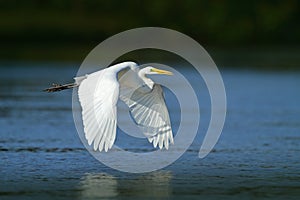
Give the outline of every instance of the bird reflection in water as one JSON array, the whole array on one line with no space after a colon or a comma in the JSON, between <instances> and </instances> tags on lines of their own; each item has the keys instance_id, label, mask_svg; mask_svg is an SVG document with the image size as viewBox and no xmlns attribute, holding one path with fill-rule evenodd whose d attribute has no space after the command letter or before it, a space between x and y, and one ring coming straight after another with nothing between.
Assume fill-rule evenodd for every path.
<instances>
[{"instance_id":1,"label":"bird reflection in water","mask_svg":"<svg viewBox=\"0 0 300 200\"><path fill-rule=\"evenodd\" d=\"M172 190L170 186L170 182L172 178L171 172L167 171L160 171L158 172L154 172L142 175L129 175L118 177L118 178L109 174L104 173L92 174L86 174L82 179L80 183L80 198L84 199L97 198L125 197L146 197L165 198L171 196Z\"/></svg>"},{"instance_id":2,"label":"bird reflection in water","mask_svg":"<svg viewBox=\"0 0 300 200\"><path fill-rule=\"evenodd\" d=\"M117 180L115 177L105 173L93 174L88 173L83 177L80 183L80 195L82 199L97 198L104 198L113 197L117 196L118 192L117 191Z\"/></svg>"}]
</instances>

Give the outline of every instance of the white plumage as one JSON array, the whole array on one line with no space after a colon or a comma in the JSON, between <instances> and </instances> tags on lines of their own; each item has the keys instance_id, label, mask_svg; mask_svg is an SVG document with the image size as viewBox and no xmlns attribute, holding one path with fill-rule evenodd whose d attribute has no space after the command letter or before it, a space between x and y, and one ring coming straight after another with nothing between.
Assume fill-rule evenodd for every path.
<instances>
[{"instance_id":1,"label":"white plumage","mask_svg":"<svg viewBox=\"0 0 300 200\"><path fill-rule=\"evenodd\" d=\"M75 85L79 87L78 91L79 99L82 109L82 114L85 136L89 145L93 145L94 150L107 151L112 148L116 137L117 123L117 102L119 98L129 107L129 111L132 118L136 124L142 131L154 147L164 148L169 149L169 143L173 143L173 135L168 111L164 100L163 91L160 85L154 83L147 75L152 74L159 74L172 75L172 73L164 70L160 70L150 66L139 70L137 63L131 62L124 62L93 73L80 77L75 77ZM118 73L126 68L130 69L118 80Z\"/></svg>"}]
</instances>

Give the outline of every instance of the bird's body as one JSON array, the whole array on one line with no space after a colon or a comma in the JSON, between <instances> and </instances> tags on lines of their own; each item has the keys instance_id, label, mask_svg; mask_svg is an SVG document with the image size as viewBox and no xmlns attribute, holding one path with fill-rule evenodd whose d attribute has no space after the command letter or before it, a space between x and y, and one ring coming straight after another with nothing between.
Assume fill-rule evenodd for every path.
<instances>
[{"instance_id":1,"label":"bird's body","mask_svg":"<svg viewBox=\"0 0 300 200\"><path fill-rule=\"evenodd\" d=\"M45 90L49 92L62 90L79 86L78 93L79 99L82 109L82 114L85 136L89 145L93 144L94 150L107 151L113 146L116 137L117 119L117 104L119 97L129 108L130 114L134 121L151 143L153 143L154 147L159 146L160 149L164 147L168 150L169 143L173 143L173 136L168 111L164 100L163 91L160 85L156 84L146 75L151 74L163 74L170 75L173 73L163 70L156 69L150 66L139 70L137 63L131 62L124 62L93 73L79 77L75 77L75 84L57 85ZM118 72L129 69L122 77L118 79Z\"/></svg>"}]
</instances>

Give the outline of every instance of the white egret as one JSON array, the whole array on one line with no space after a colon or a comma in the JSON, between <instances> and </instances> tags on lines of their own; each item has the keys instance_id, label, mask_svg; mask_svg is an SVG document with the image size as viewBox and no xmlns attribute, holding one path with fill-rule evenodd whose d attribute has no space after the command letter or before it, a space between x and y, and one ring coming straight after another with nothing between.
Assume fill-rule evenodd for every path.
<instances>
[{"instance_id":1,"label":"white egret","mask_svg":"<svg viewBox=\"0 0 300 200\"><path fill-rule=\"evenodd\" d=\"M105 151L112 148L116 137L117 115L117 102L119 98L129 107L130 114L135 123L141 130L156 149L157 145L161 150L164 146L168 150L169 143L173 143L173 135L168 110L164 98L163 91L160 85L153 82L147 75L156 74L172 75L172 72L155 68L150 66L140 69L136 63L132 62L124 62L84 76L79 77L75 77L75 83L62 85L55 84L51 87L44 90L48 92L53 92L76 87L79 87L78 91L79 99L82 109L82 114L85 136L90 146L93 143L94 150ZM118 73L126 68L129 69L118 81Z\"/></svg>"}]
</instances>

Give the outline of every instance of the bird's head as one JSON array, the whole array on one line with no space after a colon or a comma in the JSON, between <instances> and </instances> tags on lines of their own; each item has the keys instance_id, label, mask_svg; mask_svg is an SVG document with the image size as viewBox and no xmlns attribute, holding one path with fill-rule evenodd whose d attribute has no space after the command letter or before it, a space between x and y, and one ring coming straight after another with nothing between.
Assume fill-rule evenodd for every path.
<instances>
[{"instance_id":1,"label":"bird's head","mask_svg":"<svg viewBox=\"0 0 300 200\"><path fill-rule=\"evenodd\" d=\"M145 75L148 74L150 75L153 74L170 75L173 75L173 73L169 71L165 70L158 69L151 66L147 66L149 67L146 67L140 70L140 72L144 73Z\"/></svg>"}]
</instances>

